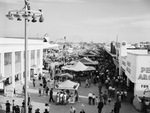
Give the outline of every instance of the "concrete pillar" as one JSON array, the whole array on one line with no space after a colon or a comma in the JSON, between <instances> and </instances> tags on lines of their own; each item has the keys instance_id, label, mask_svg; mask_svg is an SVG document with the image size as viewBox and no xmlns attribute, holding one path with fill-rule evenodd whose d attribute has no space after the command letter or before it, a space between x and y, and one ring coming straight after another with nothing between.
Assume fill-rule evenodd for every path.
<instances>
[{"instance_id":1,"label":"concrete pillar","mask_svg":"<svg viewBox=\"0 0 150 113\"><path fill-rule=\"evenodd\" d=\"M15 51L13 51L11 56L12 64L12 87L15 88Z\"/></svg>"},{"instance_id":2,"label":"concrete pillar","mask_svg":"<svg viewBox=\"0 0 150 113\"><path fill-rule=\"evenodd\" d=\"M42 73L43 63L43 48L41 48L40 51L40 59L39 57L40 61L39 68L39 73L43 74Z\"/></svg>"},{"instance_id":3,"label":"concrete pillar","mask_svg":"<svg viewBox=\"0 0 150 113\"><path fill-rule=\"evenodd\" d=\"M34 70L36 74L38 74L38 70L37 63L37 50L35 50L35 55L34 53L35 57L35 70Z\"/></svg>"},{"instance_id":4,"label":"concrete pillar","mask_svg":"<svg viewBox=\"0 0 150 113\"><path fill-rule=\"evenodd\" d=\"M24 84L24 51L21 51L21 83Z\"/></svg>"}]
</instances>

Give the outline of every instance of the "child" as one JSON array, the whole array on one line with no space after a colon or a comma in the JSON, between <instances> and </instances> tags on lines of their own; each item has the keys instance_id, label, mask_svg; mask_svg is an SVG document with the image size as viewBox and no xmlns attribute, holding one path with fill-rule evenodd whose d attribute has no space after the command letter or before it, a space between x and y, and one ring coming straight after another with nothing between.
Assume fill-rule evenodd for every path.
<instances>
[{"instance_id":1,"label":"child","mask_svg":"<svg viewBox=\"0 0 150 113\"><path fill-rule=\"evenodd\" d=\"M111 97L108 97L108 102L110 105L111 101Z\"/></svg>"},{"instance_id":2,"label":"child","mask_svg":"<svg viewBox=\"0 0 150 113\"><path fill-rule=\"evenodd\" d=\"M97 95L95 101L96 101L95 104L98 105L99 101L99 99Z\"/></svg>"},{"instance_id":3,"label":"child","mask_svg":"<svg viewBox=\"0 0 150 113\"><path fill-rule=\"evenodd\" d=\"M41 96L41 88L39 88L39 96Z\"/></svg>"},{"instance_id":4,"label":"child","mask_svg":"<svg viewBox=\"0 0 150 113\"><path fill-rule=\"evenodd\" d=\"M95 99L96 97L94 93L93 93L92 97L93 105L95 105Z\"/></svg>"}]
</instances>

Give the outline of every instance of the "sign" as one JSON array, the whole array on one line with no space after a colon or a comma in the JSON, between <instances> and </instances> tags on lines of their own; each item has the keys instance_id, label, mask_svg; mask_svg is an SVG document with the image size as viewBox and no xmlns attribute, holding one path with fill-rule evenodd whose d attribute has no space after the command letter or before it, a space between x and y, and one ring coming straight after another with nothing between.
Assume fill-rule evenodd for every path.
<instances>
[{"instance_id":1,"label":"sign","mask_svg":"<svg viewBox=\"0 0 150 113\"><path fill-rule=\"evenodd\" d=\"M125 71L125 73L130 80L134 83L136 82L136 68L137 70L136 65L136 56L132 54L127 53L129 54L128 55L126 59L126 68L124 65ZM124 61L125 61L125 60L124 59Z\"/></svg>"},{"instance_id":2,"label":"sign","mask_svg":"<svg viewBox=\"0 0 150 113\"><path fill-rule=\"evenodd\" d=\"M147 85L150 84L150 55L148 54L139 56L138 55L138 59L136 64L138 64L134 67L136 67L136 83L143 84Z\"/></svg>"},{"instance_id":3,"label":"sign","mask_svg":"<svg viewBox=\"0 0 150 113\"><path fill-rule=\"evenodd\" d=\"M138 77L138 80L150 80L150 67L141 67L140 73L141 72Z\"/></svg>"},{"instance_id":4,"label":"sign","mask_svg":"<svg viewBox=\"0 0 150 113\"><path fill-rule=\"evenodd\" d=\"M126 71L131 74L131 64L128 60L127 63Z\"/></svg>"},{"instance_id":5,"label":"sign","mask_svg":"<svg viewBox=\"0 0 150 113\"><path fill-rule=\"evenodd\" d=\"M126 61L127 63L126 57L121 57L121 66L125 71L126 69L126 64L127 66Z\"/></svg>"}]
</instances>

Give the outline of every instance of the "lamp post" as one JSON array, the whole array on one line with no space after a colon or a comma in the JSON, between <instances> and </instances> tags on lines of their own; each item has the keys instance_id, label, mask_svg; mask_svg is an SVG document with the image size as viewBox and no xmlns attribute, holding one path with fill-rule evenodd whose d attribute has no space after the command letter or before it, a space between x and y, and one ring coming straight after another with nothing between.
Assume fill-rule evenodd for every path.
<instances>
[{"instance_id":1,"label":"lamp post","mask_svg":"<svg viewBox=\"0 0 150 113\"><path fill-rule=\"evenodd\" d=\"M6 16L9 20L13 20L13 17L18 19L17 20L17 21L21 21L21 19L22 21L21 16L24 18L25 22L24 34L25 36L25 46L24 44L25 48L25 77L24 81L25 80L24 84L25 88L25 97L24 95L25 99L25 113L28 113L28 101L27 86L27 79L28 71L27 67L28 69L27 63L28 65L27 61L28 63L27 59L28 61L27 57L28 59L28 44L27 29L27 24L30 20L30 18L32 18L32 22L37 22L37 20L35 19L39 18L39 22L43 22L44 21L43 14L41 9L38 10L40 11L34 11L30 9L30 5L29 0L24 0L25 4L23 8L20 10L10 10Z\"/></svg>"}]
</instances>

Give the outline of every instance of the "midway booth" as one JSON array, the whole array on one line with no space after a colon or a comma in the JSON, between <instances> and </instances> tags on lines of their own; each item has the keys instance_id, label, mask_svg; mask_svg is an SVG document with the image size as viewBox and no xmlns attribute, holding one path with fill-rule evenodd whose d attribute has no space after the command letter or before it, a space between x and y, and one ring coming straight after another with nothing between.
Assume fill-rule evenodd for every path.
<instances>
[{"instance_id":1,"label":"midway booth","mask_svg":"<svg viewBox=\"0 0 150 113\"><path fill-rule=\"evenodd\" d=\"M79 83L73 82L71 80L67 80L63 82L58 84L55 86L56 96L55 95L56 99L56 104L61 104L64 105L62 104L75 103L78 99L78 90L77 92L79 85Z\"/></svg>"}]
</instances>

